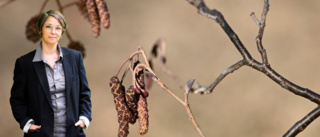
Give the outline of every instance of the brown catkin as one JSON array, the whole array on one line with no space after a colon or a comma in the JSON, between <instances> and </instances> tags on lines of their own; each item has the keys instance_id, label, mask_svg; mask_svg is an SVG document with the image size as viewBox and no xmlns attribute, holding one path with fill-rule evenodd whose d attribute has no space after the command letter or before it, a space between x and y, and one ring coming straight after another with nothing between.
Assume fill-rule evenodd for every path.
<instances>
[{"instance_id":1,"label":"brown catkin","mask_svg":"<svg viewBox=\"0 0 320 137\"><path fill-rule=\"evenodd\" d=\"M87 0L86 3L87 8L88 12L89 19L91 23L92 27L92 32L94 37L98 37L100 34L100 20L97 9L96 5L95 0Z\"/></svg>"},{"instance_id":2,"label":"brown catkin","mask_svg":"<svg viewBox=\"0 0 320 137\"><path fill-rule=\"evenodd\" d=\"M79 0L79 2L77 4L78 8L80 12L84 17L85 18L89 20L90 23L90 21L88 16L88 12L86 4L86 0Z\"/></svg>"},{"instance_id":3,"label":"brown catkin","mask_svg":"<svg viewBox=\"0 0 320 137\"><path fill-rule=\"evenodd\" d=\"M119 126L118 137L127 137L129 133L129 126L128 121L121 121L119 124Z\"/></svg>"},{"instance_id":4,"label":"brown catkin","mask_svg":"<svg viewBox=\"0 0 320 137\"><path fill-rule=\"evenodd\" d=\"M72 41L68 44L68 48L76 50L81 52L83 57L84 59L86 54L85 52L85 48L83 44L77 41Z\"/></svg>"},{"instance_id":5,"label":"brown catkin","mask_svg":"<svg viewBox=\"0 0 320 137\"><path fill-rule=\"evenodd\" d=\"M138 103L138 118L139 116L138 120L140 125L139 131L140 135L143 135L147 133L148 131L149 122L148 120L149 118L147 106L147 99L144 97L140 95Z\"/></svg>"},{"instance_id":6,"label":"brown catkin","mask_svg":"<svg viewBox=\"0 0 320 137\"><path fill-rule=\"evenodd\" d=\"M130 123L133 124L135 123L137 118L138 118L137 103L139 98L137 97L139 97L138 94L135 93L135 90L133 85L131 85L126 91L126 102L128 107L132 114L132 116L129 120Z\"/></svg>"},{"instance_id":7,"label":"brown catkin","mask_svg":"<svg viewBox=\"0 0 320 137\"><path fill-rule=\"evenodd\" d=\"M139 89L141 93L141 95L145 96L143 97L148 97L149 93L145 90L145 82L144 78L145 80L144 73L144 67L140 66L136 69L136 72L135 77L138 85L135 86L140 88Z\"/></svg>"},{"instance_id":8,"label":"brown catkin","mask_svg":"<svg viewBox=\"0 0 320 137\"><path fill-rule=\"evenodd\" d=\"M37 15L33 17L28 21L28 22L26 26L26 33L25 31L27 39L35 43L35 42L39 41L40 37L40 36L37 29L36 24L39 18L39 16Z\"/></svg>"},{"instance_id":9,"label":"brown catkin","mask_svg":"<svg viewBox=\"0 0 320 137\"><path fill-rule=\"evenodd\" d=\"M121 84L119 80L116 76L114 76L110 79L109 84L110 88L111 86L111 91L114 97L115 107L118 114L118 120L119 124L118 135L120 137L126 137L129 133L129 125L128 127L129 121L132 116L131 112L129 110L125 101L125 87L122 85Z\"/></svg>"},{"instance_id":10,"label":"brown catkin","mask_svg":"<svg viewBox=\"0 0 320 137\"><path fill-rule=\"evenodd\" d=\"M102 24L104 28L109 28L110 26L110 21L109 17L110 17L109 13L105 0L95 0L99 14L100 19L101 23Z\"/></svg>"}]
</instances>

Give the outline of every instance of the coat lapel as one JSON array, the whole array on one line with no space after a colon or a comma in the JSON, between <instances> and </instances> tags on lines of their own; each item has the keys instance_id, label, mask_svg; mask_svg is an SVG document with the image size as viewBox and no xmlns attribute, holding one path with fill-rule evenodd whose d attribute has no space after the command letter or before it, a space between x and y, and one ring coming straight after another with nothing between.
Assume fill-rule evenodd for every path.
<instances>
[{"instance_id":1,"label":"coat lapel","mask_svg":"<svg viewBox=\"0 0 320 137\"><path fill-rule=\"evenodd\" d=\"M61 49L63 53L63 65L65 77L65 88L67 100L68 100L69 95L70 97L70 93L71 87L70 87L72 80L72 76L73 78L72 74L73 74L72 70L73 66L72 68L72 63L70 55L65 49L61 47Z\"/></svg>"},{"instance_id":2,"label":"coat lapel","mask_svg":"<svg viewBox=\"0 0 320 137\"><path fill-rule=\"evenodd\" d=\"M33 62L34 67L39 80L44 92L48 102L50 104L51 108L53 108L51 100L51 96L50 94L48 80L46 74L45 67L43 63L44 62Z\"/></svg>"}]
</instances>

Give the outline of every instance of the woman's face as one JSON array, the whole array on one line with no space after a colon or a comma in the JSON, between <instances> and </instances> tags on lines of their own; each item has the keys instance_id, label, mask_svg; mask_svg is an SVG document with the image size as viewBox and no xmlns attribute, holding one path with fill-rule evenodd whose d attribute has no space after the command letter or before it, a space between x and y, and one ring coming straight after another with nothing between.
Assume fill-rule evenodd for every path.
<instances>
[{"instance_id":1,"label":"woman's face","mask_svg":"<svg viewBox=\"0 0 320 137\"><path fill-rule=\"evenodd\" d=\"M55 17L49 16L46 20L44 24L43 23L42 32L42 42L48 44L52 45L53 44L57 44L61 36L62 32L62 27L60 23Z\"/></svg>"}]
</instances>

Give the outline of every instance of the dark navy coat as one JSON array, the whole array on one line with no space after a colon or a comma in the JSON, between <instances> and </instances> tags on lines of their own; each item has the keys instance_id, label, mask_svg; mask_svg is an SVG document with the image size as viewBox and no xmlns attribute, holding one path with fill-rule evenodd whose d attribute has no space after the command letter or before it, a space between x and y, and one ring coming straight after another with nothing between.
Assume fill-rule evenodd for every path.
<instances>
[{"instance_id":1,"label":"dark navy coat","mask_svg":"<svg viewBox=\"0 0 320 137\"><path fill-rule=\"evenodd\" d=\"M28 133L23 135L26 137L53 137L54 114L53 109L45 67L43 62L32 62L35 54L35 50L17 59L15 65L13 83L11 91L10 103L14 117L19 124L21 129L25 126L29 119L33 119L36 125L41 125L41 128L39 132L35 134ZM88 86L85 70L81 53L71 49L61 47L63 55L63 66L65 74L65 84L67 112L67 137L85 137L85 134L80 126L77 127L73 125L79 120L79 116L86 116L91 122L91 99L90 101L91 92Z\"/></svg>"}]
</instances>

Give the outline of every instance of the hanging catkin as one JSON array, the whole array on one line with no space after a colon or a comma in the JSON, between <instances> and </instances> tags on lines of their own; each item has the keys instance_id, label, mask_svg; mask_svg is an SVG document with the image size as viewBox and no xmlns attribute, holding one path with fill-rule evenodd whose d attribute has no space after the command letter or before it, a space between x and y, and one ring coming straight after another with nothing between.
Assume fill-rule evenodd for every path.
<instances>
[{"instance_id":1,"label":"hanging catkin","mask_svg":"<svg viewBox=\"0 0 320 137\"><path fill-rule=\"evenodd\" d=\"M135 93L134 88L134 87L132 84L126 91L125 96L127 105L132 114L132 116L129 120L129 123L133 124L135 123L137 118L138 118L137 103L139 99L139 97L140 95Z\"/></svg>"},{"instance_id":2,"label":"hanging catkin","mask_svg":"<svg viewBox=\"0 0 320 137\"><path fill-rule=\"evenodd\" d=\"M86 55L86 54L84 45L81 43L77 41L72 41L68 44L68 48L76 50L81 52L83 57L84 59Z\"/></svg>"},{"instance_id":3,"label":"hanging catkin","mask_svg":"<svg viewBox=\"0 0 320 137\"><path fill-rule=\"evenodd\" d=\"M90 20L88 16L88 12L86 4L86 0L79 0L79 3L78 1L77 6L80 12L84 17L85 18L89 20L90 23Z\"/></svg>"},{"instance_id":4,"label":"hanging catkin","mask_svg":"<svg viewBox=\"0 0 320 137\"><path fill-rule=\"evenodd\" d=\"M40 36L37 29L36 24L39 18L39 16L37 15L33 17L28 21L28 22L26 26L26 33L25 31L27 39L35 43L35 42L39 41L40 37Z\"/></svg>"},{"instance_id":5,"label":"hanging catkin","mask_svg":"<svg viewBox=\"0 0 320 137\"><path fill-rule=\"evenodd\" d=\"M109 28L110 24L110 22L109 17L110 17L108 9L105 1L103 0L95 0L99 15L100 19L100 21L103 27L105 28Z\"/></svg>"},{"instance_id":6,"label":"hanging catkin","mask_svg":"<svg viewBox=\"0 0 320 137\"><path fill-rule=\"evenodd\" d=\"M95 0L87 0L86 4L88 12L89 19L91 23L92 27L92 32L94 37L98 37L100 34L100 20L97 9L96 5Z\"/></svg>"},{"instance_id":7,"label":"hanging catkin","mask_svg":"<svg viewBox=\"0 0 320 137\"><path fill-rule=\"evenodd\" d=\"M141 95L140 95L138 103L138 118L139 116L138 120L140 125L139 132L142 135L146 134L148 131L149 122L148 120L149 118L147 106L147 99Z\"/></svg>"},{"instance_id":8,"label":"hanging catkin","mask_svg":"<svg viewBox=\"0 0 320 137\"><path fill-rule=\"evenodd\" d=\"M114 99L116 110L118 114L118 120L119 124L118 135L120 137L126 137L129 133L129 120L132 116L132 115L127 106L125 100L125 87L122 85L121 84L119 80L116 76L113 76L110 80L109 84L111 88L111 91L114 97Z\"/></svg>"}]
</instances>

